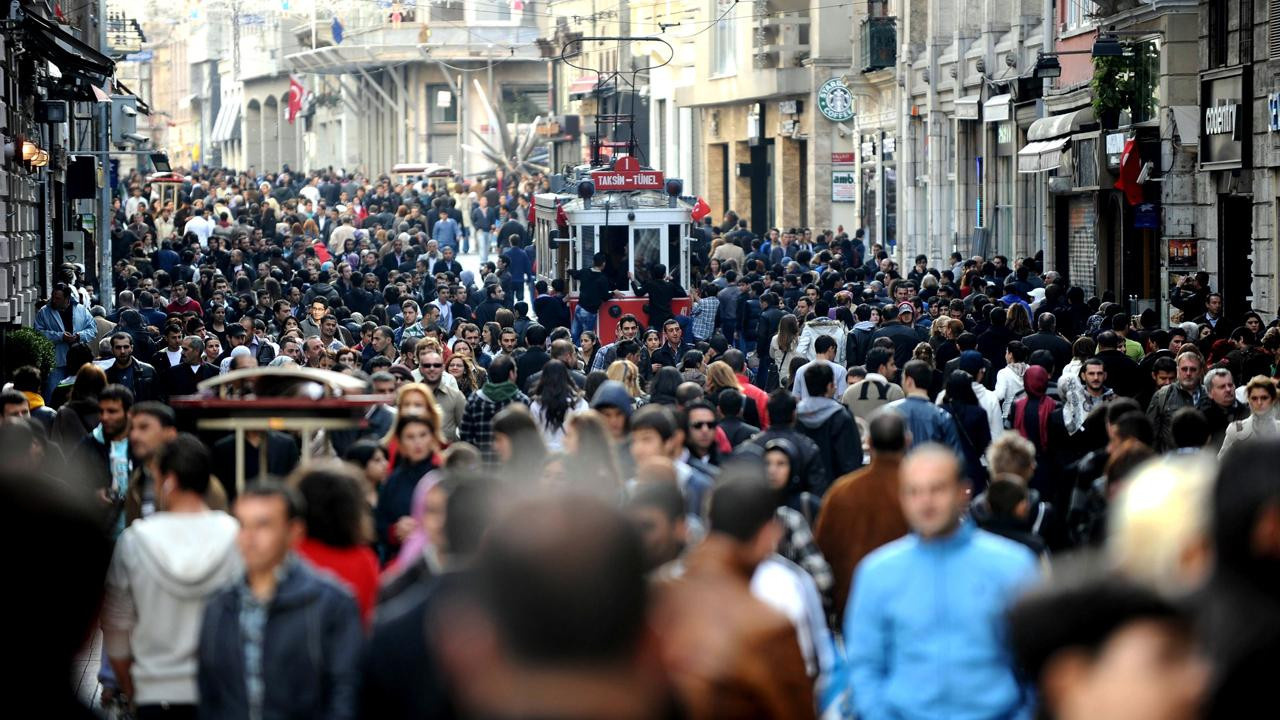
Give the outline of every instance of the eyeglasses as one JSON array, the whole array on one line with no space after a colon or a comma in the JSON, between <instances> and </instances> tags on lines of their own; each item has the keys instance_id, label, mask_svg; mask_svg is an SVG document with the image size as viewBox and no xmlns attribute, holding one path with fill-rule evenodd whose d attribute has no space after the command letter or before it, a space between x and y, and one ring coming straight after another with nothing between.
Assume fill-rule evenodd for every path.
<instances>
[{"instance_id":1,"label":"eyeglasses","mask_svg":"<svg viewBox=\"0 0 1280 720\"><path fill-rule=\"evenodd\" d=\"M444 367L443 363L420 363L419 366L423 368L440 368Z\"/></svg>"},{"instance_id":2,"label":"eyeglasses","mask_svg":"<svg viewBox=\"0 0 1280 720\"><path fill-rule=\"evenodd\" d=\"M690 423L690 429L713 429L716 427L716 423L713 421L704 421L702 422L694 422Z\"/></svg>"}]
</instances>

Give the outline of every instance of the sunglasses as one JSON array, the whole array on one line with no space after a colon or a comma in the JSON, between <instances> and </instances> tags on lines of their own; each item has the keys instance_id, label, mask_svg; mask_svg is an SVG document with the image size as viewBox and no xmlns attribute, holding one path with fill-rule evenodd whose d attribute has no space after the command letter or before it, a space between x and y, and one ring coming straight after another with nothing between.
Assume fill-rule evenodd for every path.
<instances>
[{"instance_id":1,"label":"sunglasses","mask_svg":"<svg viewBox=\"0 0 1280 720\"><path fill-rule=\"evenodd\" d=\"M419 366L425 368L440 368L444 367L443 363L420 363Z\"/></svg>"},{"instance_id":2,"label":"sunglasses","mask_svg":"<svg viewBox=\"0 0 1280 720\"><path fill-rule=\"evenodd\" d=\"M691 429L712 429L716 427L716 423L713 421L706 421L702 422L696 422L690 423Z\"/></svg>"}]
</instances>

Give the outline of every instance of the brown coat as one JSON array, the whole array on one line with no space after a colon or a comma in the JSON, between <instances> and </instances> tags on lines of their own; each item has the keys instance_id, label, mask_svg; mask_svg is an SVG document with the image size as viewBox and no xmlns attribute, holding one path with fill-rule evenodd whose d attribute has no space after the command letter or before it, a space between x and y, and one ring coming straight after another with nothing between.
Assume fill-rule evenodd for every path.
<instances>
[{"instance_id":1,"label":"brown coat","mask_svg":"<svg viewBox=\"0 0 1280 720\"><path fill-rule=\"evenodd\" d=\"M832 568L834 578L833 597L836 620L835 627L840 628L855 569L860 561L873 550L906 534L910 530L902 513L899 492L900 457L873 454L872 462L867 466L839 478L825 495L817 520L814 533L817 544Z\"/></svg>"},{"instance_id":2,"label":"brown coat","mask_svg":"<svg viewBox=\"0 0 1280 720\"><path fill-rule=\"evenodd\" d=\"M798 646L796 630L787 619L755 598L749 590L750 569L742 567L734 557L735 541L713 534L690 553L683 578L660 587L654 622L661 639L664 661L691 720L780 719L815 718L813 687Z\"/></svg>"}]
</instances>

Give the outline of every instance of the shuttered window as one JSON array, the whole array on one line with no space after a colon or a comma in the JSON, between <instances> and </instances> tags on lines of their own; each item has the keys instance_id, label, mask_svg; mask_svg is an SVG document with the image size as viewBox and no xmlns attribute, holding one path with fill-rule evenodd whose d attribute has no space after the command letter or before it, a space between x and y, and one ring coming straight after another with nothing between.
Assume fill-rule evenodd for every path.
<instances>
[{"instance_id":1,"label":"shuttered window","mask_svg":"<svg viewBox=\"0 0 1280 720\"><path fill-rule=\"evenodd\" d=\"M1268 54L1271 59L1280 59L1280 0L1268 0L1268 12L1267 16L1268 24Z\"/></svg>"}]
</instances>

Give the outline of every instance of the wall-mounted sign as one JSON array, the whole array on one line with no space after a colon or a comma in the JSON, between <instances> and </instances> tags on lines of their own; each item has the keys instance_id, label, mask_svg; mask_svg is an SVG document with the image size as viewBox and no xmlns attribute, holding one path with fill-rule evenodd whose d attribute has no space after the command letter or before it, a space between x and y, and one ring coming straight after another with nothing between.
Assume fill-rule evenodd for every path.
<instances>
[{"instance_id":1,"label":"wall-mounted sign","mask_svg":"<svg viewBox=\"0 0 1280 720\"><path fill-rule=\"evenodd\" d=\"M787 115L791 115L800 114L799 101L795 100L784 100L778 102L778 110L780 114Z\"/></svg>"},{"instance_id":2,"label":"wall-mounted sign","mask_svg":"<svg viewBox=\"0 0 1280 720\"><path fill-rule=\"evenodd\" d=\"M1199 147L1200 167L1208 169L1235 169L1247 166L1250 151L1249 142L1251 134L1250 113L1243 104L1250 100L1245 90L1252 87L1248 79L1248 66L1201 73L1201 133Z\"/></svg>"},{"instance_id":3,"label":"wall-mounted sign","mask_svg":"<svg viewBox=\"0 0 1280 720\"><path fill-rule=\"evenodd\" d=\"M852 119L854 114L854 103L852 93L840 78L836 77L825 82L820 88L817 95L817 102L819 110L825 117L834 122L843 122Z\"/></svg>"},{"instance_id":4,"label":"wall-mounted sign","mask_svg":"<svg viewBox=\"0 0 1280 720\"><path fill-rule=\"evenodd\" d=\"M856 153L852 152L833 152L832 155L831 160L833 164L856 164Z\"/></svg>"},{"instance_id":5,"label":"wall-mounted sign","mask_svg":"<svg viewBox=\"0 0 1280 720\"><path fill-rule=\"evenodd\" d=\"M638 160L630 156L625 156L618 159L612 170L599 170L591 172L591 178L599 191L609 191L659 190L664 188L664 177L662 172L654 170L642 169Z\"/></svg>"},{"instance_id":6,"label":"wall-mounted sign","mask_svg":"<svg viewBox=\"0 0 1280 720\"><path fill-rule=\"evenodd\" d=\"M856 192L856 173L853 171L834 171L832 174L832 202L855 202L857 197Z\"/></svg>"}]
</instances>

